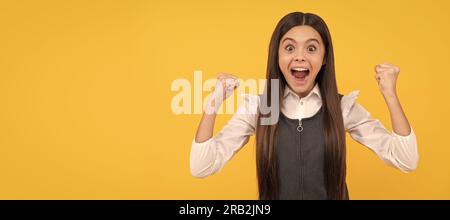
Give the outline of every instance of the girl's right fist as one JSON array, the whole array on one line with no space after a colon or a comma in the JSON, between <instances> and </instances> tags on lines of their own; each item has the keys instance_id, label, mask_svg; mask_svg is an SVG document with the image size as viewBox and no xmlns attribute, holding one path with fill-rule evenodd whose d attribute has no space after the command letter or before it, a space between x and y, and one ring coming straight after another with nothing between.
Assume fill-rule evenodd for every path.
<instances>
[{"instance_id":1,"label":"girl's right fist","mask_svg":"<svg viewBox=\"0 0 450 220\"><path fill-rule=\"evenodd\" d=\"M229 97L231 96L233 92L239 85L238 81L236 76L230 74L224 73L222 73L218 75L217 80L214 91L209 98L208 102L206 103L205 110L206 113L211 114L216 113L218 110L223 101L224 101Z\"/></svg>"},{"instance_id":2,"label":"girl's right fist","mask_svg":"<svg viewBox=\"0 0 450 220\"><path fill-rule=\"evenodd\" d=\"M236 76L230 74L224 73L222 73L217 76L218 81L217 81L214 93L217 94L221 95L222 99L218 99L222 102L228 98L239 85L238 81Z\"/></svg>"}]
</instances>

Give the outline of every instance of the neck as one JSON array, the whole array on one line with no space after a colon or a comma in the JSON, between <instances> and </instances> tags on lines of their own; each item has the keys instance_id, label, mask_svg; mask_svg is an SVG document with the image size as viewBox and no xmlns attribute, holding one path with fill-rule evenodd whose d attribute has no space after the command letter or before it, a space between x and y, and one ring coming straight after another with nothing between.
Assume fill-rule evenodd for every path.
<instances>
[{"instance_id":1,"label":"neck","mask_svg":"<svg viewBox=\"0 0 450 220\"><path fill-rule=\"evenodd\" d=\"M312 85L312 86L305 91L303 92L299 92L301 93L295 92L296 91L292 90L293 91L300 97L298 98L303 98L307 96L311 93L315 86L315 84Z\"/></svg>"}]
</instances>

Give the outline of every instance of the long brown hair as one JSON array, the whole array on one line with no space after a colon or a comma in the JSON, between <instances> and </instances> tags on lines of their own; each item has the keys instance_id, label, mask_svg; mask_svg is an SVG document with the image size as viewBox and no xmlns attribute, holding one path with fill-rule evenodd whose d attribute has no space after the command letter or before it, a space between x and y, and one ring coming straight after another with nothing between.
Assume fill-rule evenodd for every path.
<instances>
[{"instance_id":1,"label":"long brown hair","mask_svg":"<svg viewBox=\"0 0 450 220\"><path fill-rule=\"evenodd\" d=\"M277 25L272 35L269 46L269 51L266 77L267 81L264 93L267 97L271 97L271 87L270 79L279 79L279 103L271 103L270 98L266 101L269 106L273 104L281 106L283 99L284 89L288 85L278 65L278 51L281 38L293 27L303 25L308 25L315 29L320 35L325 46L325 62L315 79L319 86L322 98L322 106L324 113L323 122L325 141L325 177L328 199L346 199L346 156L345 133L339 95L338 93L335 75L334 58L333 48L330 34L327 25L319 16L309 13L293 12L283 17ZM259 112L258 117L256 131L256 157L259 194L259 199L278 199L277 155L275 149L278 123L271 125L262 125L260 122L262 116L267 117Z\"/></svg>"}]
</instances>

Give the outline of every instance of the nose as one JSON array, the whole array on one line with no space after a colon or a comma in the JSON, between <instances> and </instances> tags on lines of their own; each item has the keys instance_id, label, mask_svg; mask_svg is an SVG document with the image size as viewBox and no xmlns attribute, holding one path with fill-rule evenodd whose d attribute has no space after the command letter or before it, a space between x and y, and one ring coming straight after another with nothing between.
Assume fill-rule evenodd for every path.
<instances>
[{"instance_id":1,"label":"nose","mask_svg":"<svg viewBox=\"0 0 450 220\"><path fill-rule=\"evenodd\" d=\"M299 62L306 61L305 58L305 57L304 53L299 51L299 53L298 51L294 58L294 62L295 61Z\"/></svg>"}]
</instances>

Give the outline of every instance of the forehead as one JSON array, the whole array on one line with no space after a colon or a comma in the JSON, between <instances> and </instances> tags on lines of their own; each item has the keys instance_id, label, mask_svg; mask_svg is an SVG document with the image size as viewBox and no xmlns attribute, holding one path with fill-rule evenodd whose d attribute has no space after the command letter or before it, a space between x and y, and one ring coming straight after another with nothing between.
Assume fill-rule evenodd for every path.
<instances>
[{"instance_id":1,"label":"forehead","mask_svg":"<svg viewBox=\"0 0 450 220\"><path fill-rule=\"evenodd\" d=\"M319 33L313 28L310 26L304 25L300 25L302 26L296 26L292 28L282 37L281 42L285 39L288 38L292 39L297 42L299 43L303 43L310 39L317 39L321 45L323 42L321 38Z\"/></svg>"}]
</instances>

